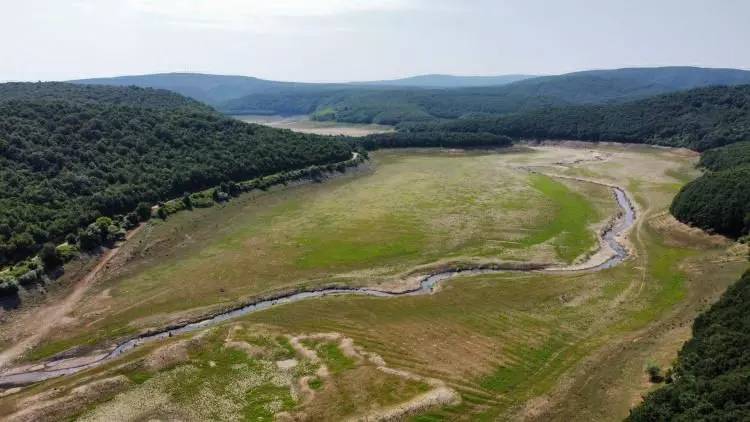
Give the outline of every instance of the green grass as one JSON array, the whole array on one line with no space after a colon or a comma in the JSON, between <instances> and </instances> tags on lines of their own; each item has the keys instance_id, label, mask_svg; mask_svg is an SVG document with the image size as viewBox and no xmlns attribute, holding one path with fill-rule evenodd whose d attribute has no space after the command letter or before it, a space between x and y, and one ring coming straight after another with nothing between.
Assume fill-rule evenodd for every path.
<instances>
[{"instance_id":1,"label":"green grass","mask_svg":"<svg viewBox=\"0 0 750 422\"><path fill-rule=\"evenodd\" d=\"M315 350L319 357L332 373L336 374L346 370L353 369L355 366L355 361L351 358L346 356L335 343L329 342L323 342L303 341L307 346Z\"/></svg>"},{"instance_id":2,"label":"green grass","mask_svg":"<svg viewBox=\"0 0 750 422\"><path fill-rule=\"evenodd\" d=\"M539 191L552 202L553 211L550 213L548 223L535 233L520 240L522 246L527 247L548 241L552 238L558 256L566 262L570 262L593 247L596 241L596 236L588 227L598 216L592 205L583 196L568 189L564 184L544 175L536 174L530 176L530 181L533 188Z\"/></svg>"},{"instance_id":3,"label":"green grass","mask_svg":"<svg viewBox=\"0 0 750 422\"><path fill-rule=\"evenodd\" d=\"M490 153L402 152L385 151L374 154L374 170L358 176L348 175L325 183L295 187L287 190L246 196L224 206L178 214L153 226L135 250L148 258L129 263L130 270L122 276L97 284L97 290L110 289L111 299L96 322L86 326L84 314L99 315L95 294L80 309L81 325L44 344L29 356L36 360L80 343L91 344L138 329L137 322L156 314L168 315L190 309L241 300L276 289L338 282L359 285L392 281L393 277L442 260L503 259L518 261L570 261L593 246L594 236L588 226L598 217L584 197L560 182L543 176L531 176L512 167L515 159L534 155L524 152L501 154ZM595 198L611 201L606 190L592 193Z\"/></svg>"}]
</instances>

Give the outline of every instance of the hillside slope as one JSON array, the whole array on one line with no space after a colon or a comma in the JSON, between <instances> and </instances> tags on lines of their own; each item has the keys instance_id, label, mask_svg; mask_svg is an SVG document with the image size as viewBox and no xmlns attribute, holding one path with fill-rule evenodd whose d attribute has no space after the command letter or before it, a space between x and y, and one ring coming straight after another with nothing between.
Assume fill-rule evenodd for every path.
<instances>
[{"instance_id":1,"label":"hillside slope","mask_svg":"<svg viewBox=\"0 0 750 422\"><path fill-rule=\"evenodd\" d=\"M193 73L165 73L161 74L153 74L98 78L76 80L70 82L83 85L133 86L165 89L213 105L219 104L242 96L291 90L303 92L310 89L318 90L327 88L329 84L316 84L289 82L271 81L252 77L228 75L217 75Z\"/></svg>"},{"instance_id":2,"label":"hillside slope","mask_svg":"<svg viewBox=\"0 0 750 422\"><path fill-rule=\"evenodd\" d=\"M19 82L17 83L0 83L0 101L18 100L23 101L29 100L40 101L52 100L78 104L106 104L111 105L167 109L186 108L201 111L214 111L204 104L168 90L136 87L132 86L125 88L106 86L87 86L58 82L49 82L27 83Z\"/></svg>"},{"instance_id":3,"label":"hillside slope","mask_svg":"<svg viewBox=\"0 0 750 422\"><path fill-rule=\"evenodd\" d=\"M131 212L141 200L152 203L225 182L242 180L307 166L342 161L351 157L351 146L342 139L305 134L243 123L212 111L189 107L146 107L92 100L93 96L127 96L132 104L175 102L176 95L165 91L52 84L27 84L29 95L19 95L23 87L14 86L15 97L32 99L0 99L0 106L0 221L0 264L18 260L36 252L45 241L62 239L100 217ZM88 101L76 102L69 99L84 95ZM0 94L8 88L0 85Z\"/></svg>"},{"instance_id":4,"label":"hillside slope","mask_svg":"<svg viewBox=\"0 0 750 422\"><path fill-rule=\"evenodd\" d=\"M674 199L671 208L672 214L683 222L732 237L738 237L750 234L750 142L741 142L705 152L699 164L710 171L684 186Z\"/></svg>"},{"instance_id":5,"label":"hillside slope","mask_svg":"<svg viewBox=\"0 0 750 422\"><path fill-rule=\"evenodd\" d=\"M695 321L693 325L693 338L686 343L680 352L673 373L674 381L646 396L645 401L631 412L628 421L737 421L750 419L750 317L750 272L746 272L736 284L728 289L721 299Z\"/></svg>"},{"instance_id":6,"label":"hillside slope","mask_svg":"<svg viewBox=\"0 0 750 422\"><path fill-rule=\"evenodd\" d=\"M667 67L663 68L641 68L589 71L560 75L531 78L501 86L442 89L395 87L391 89L377 89L373 86L338 87L334 90L327 89L287 90L245 96L217 105L218 109L227 113L239 113L256 110L268 113L296 113L313 114L313 118L360 123L378 123L395 124L405 122L457 118L472 113L505 114L536 109L542 107L623 102L671 92L714 85L734 85L750 83L750 71L730 69L712 69L685 67Z\"/></svg>"},{"instance_id":7,"label":"hillside slope","mask_svg":"<svg viewBox=\"0 0 750 422\"><path fill-rule=\"evenodd\" d=\"M670 94L666 94L621 104L550 107L504 116L473 116L442 123L404 126L401 130L443 130L461 132L481 131L517 137L549 139L571 139L593 141L602 140L653 144L691 148L700 151L747 139L750 129L750 84L733 87L711 87Z\"/></svg>"}]
</instances>

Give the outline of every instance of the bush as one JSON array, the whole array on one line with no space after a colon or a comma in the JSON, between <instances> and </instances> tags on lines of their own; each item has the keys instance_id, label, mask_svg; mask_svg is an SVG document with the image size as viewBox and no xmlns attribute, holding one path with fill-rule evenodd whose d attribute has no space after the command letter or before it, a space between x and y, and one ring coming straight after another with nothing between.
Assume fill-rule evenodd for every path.
<instances>
[{"instance_id":1,"label":"bush","mask_svg":"<svg viewBox=\"0 0 750 422\"><path fill-rule=\"evenodd\" d=\"M137 206L135 211L140 221L146 221L150 219L152 214L151 213L151 207L147 204L143 202L140 202Z\"/></svg>"},{"instance_id":2,"label":"bush","mask_svg":"<svg viewBox=\"0 0 750 422\"><path fill-rule=\"evenodd\" d=\"M39 256L46 270L50 270L55 268L61 265L62 261L54 244L48 242L44 244L40 252Z\"/></svg>"},{"instance_id":3,"label":"bush","mask_svg":"<svg viewBox=\"0 0 750 422\"><path fill-rule=\"evenodd\" d=\"M660 383L664 381L664 377L662 376L661 369L659 366L652 364L647 367L646 372L648 373L649 377L649 381L652 383Z\"/></svg>"},{"instance_id":4,"label":"bush","mask_svg":"<svg viewBox=\"0 0 750 422\"><path fill-rule=\"evenodd\" d=\"M77 242L77 236L73 233L69 233L66 237L65 239L68 244L71 245L75 245Z\"/></svg>"}]
</instances>

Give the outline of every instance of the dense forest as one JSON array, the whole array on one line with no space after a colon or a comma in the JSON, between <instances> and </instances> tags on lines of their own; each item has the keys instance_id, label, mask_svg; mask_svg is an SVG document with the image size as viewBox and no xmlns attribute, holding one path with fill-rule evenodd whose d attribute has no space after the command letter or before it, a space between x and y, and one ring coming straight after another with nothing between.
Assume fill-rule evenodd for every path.
<instances>
[{"instance_id":1,"label":"dense forest","mask_svg":"<svg viewBox=\"0 0 750 422\"><path fill-rule=\"evenodd\" d=\"M743 142L704 152L699 164L710 170L707 173L685 185L674 199L671 208L672 214L683 222L732 237L744 236L750 234L750 142Z\"/></svg>"},{"instance_id":2,"label":"dense forest","mask_svg":"<svg viewBox=\"0 0 750 422\"><path fill-rule=\"evenodd\" d=\"M750 141L745 142L741 142L707 151L702 154L698 165L712 171L720 171L744 165L750 165ZM746 138L750 139L750 133L748 133Z\"/></svg>"},{"instance_id":3,"label":"dense forest","mask_svg":"<svg viewBox=\"0 0 750 422\"><path fill-rule=\"evenodd\" d=\"M395 124L418 121L459 118L474 113L484 113L497 115L521 112L544 107L574 105L620 103L666 93L714 85L750 84L750 72L736 69L711 69L687 67L665 67L661 68L640 68L588 71L559 75L529 78L502 85L491 79L482 86L458 86L445 83L445 76L433 85L424 81L436 80L435 76L426 76L397 81L384 81L360 84L293 84L268 81L261 87L257 87L257 80L250 93L245 89L225 90L221 93L237 93L236 97L210 103L226 114L310 114L314 119L335 120L345 122ZM200 74L201 82L190 85L191 79L186 75L146 75L139 77L128 77L128 81L145 86L169 88L188 95L191 88L202 89L207 85L206 78L225 79L230 77ZM111 78L96 81L121 83L123 78ZM201 98L205 94L202 90L195 98ZM409 86L411 80L419 82Z\"/></svg>"},{"instance_id":4,"label":"dense forest","mask_svg":"<svg viewBox=\"0 0 750 422\"><path fill-rule=\"evenodd\" d=\"M487 133L462 133L440 132L391 132L389 133L374 134L361 138L356 138L351 141L356 145L368 150L373 150L383 148L433 147L456 148L487 147L485 148L506 147L512 145L513 140L506 136Z\"/></svg>"},{"instance_id":5,"label":"dense forest","mask_svg":"<svg viewBox=\"0 0 750 422\"><path fill-rule=\"evenodd\" d=\"M135 88L89 87L63 84L13 84L0 87L0 93L8 93L13 99L0 99L0 217L0 264L16 261L37 252L46 241L59 241L101 217L132 212L140 202L153 203L229 181L238 181L318 164L325 164L349 159L353 153L350 144L343 139L305 134L248 124L225 117L193 101L165 91Z\"/></svg>"},{"instance_id":6,"label":"dense forest","mask_svg":"<svg viewBox=\"0 0 750 422\"><path fill-rule=\"evenodd\" d=\"M57 82L45 82L43 83L6 83L0 84L0 102L17 100L24 101L32 100L49 101L62 101L79 104L104 104L165 109L186 108L207 112L214 111L210 107L202 103L167 90L135 87L88 86Z\"/></svg>"},{"instance_id":7,"label":"dense forest","mask_svg":"<svg viewBox=\"0 0 750 422\"><path fill-rule=\"evenodd\" d=\"M402 124L400 130L423 131L488 132L515 137L551 139L570 139L594 141L615 141L635 143L644 143L692 148L699 151L745 140L750 132L750 84L733 87L711 87L658 96L622 104L578 106L544 108L526 112L503 116L473 115L449 121Z\"/></svg>"},{"instance_id":8,"label":"dense forest","mask_svg":"<svg viewBox=\"0 0 750 422\"><path fill-rule=\"evenodd\" d=\"M720 300L696 319L693 325L693 338L683 345L671 374L668 378L669 383L646 396L643 403L631 411L628 420L635 422L645 421L750 421L750 316L750 272L746 272L740 280L728 289Z\"/></svg>"}]
</instances>

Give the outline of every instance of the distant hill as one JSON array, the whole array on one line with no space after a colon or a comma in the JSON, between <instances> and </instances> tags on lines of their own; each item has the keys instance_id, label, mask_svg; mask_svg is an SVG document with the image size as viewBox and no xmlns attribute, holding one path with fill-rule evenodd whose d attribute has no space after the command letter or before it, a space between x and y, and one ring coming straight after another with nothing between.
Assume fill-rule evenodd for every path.
<instances>
[{"instance_id":1,"label":"distant hill","mask_svg":"<svg viewBox=\"0 0 750 422\"><path fill-rule=\"evenodd\" d=\"M688 67L663 67L586 71L554 76L535 77L499 86L448 88L424 88L397 86L386 87L373 85L337 86L333 89L285 90L245 96L217 105L218 109L227 113L261 112L269 114L312 114L313 118L349 122L394 124L435 119L452 119L475 113L501 115L552 106L619 103L677 91L715 85L737 85L750 83L750 71L731 69L712 69Z\"/></svg>"},{"instance_id":2,"label":"distant hill","mask_svg":"<svg viewBox=\"0 0 750 422\"><path fill-rule=\"evenodd\" d=\"M548 106L623 102L665 93L715 85L750 84L750 71L691 67L659 67L585 71L553 76L529 77L525 75L478 76L424 75L394 80L353 83L325 84L270 81L251 77L186 73L172 73L77 80L72 82L84 84L151 87L170 90L206 103L227 114L311 114L316 118L352 122L397 124L406 121L420 121L438 118L456 118L470 113L505 114Z\"/></svg>"},{"instance_id":3,"label":"distant hill","mask_svg":"<svg viewBox=\"0 0 750 422\"><path fill-rule=\"evenodd\" d=\"M750 71L735 69L703 68L694 67L659 67L655 68L627 68L608 70L594 70L577 72L554 76L545 76L519 81L506 88L522 95L555 98L574 104L599 103L614 101L623 101L677 91L715 85L737 85L750 83Z\"/></svg>"},{"instance_id":4,"label":"distant hill","mask_svg":"<svg viewBox=\"0 0 750 422\"><path fill-rule=\"evenodd\" d=\"M211 105L216 105L243 96L291 90L300 91L305 91L309 89L325 89L330 84L319 84L272 81L246 76L218 75L191 73L163 73L161 74L154 74L73 80L69 82L77 84L150 87L169 90Z\"/></svg>"},{"instance_id":5,"label":"distant hill","mask_svg":"<svg viewBox=\"0 0 750 422\"><path fill-rule=\"evenodd\" d=\"M475 87L486 86L499 86L535 77L534 75L524 75L516 74L492 76L463 76L439 74L431 74L427 75L419 75L400 79L358 82L351 82L355 85L395 86L404 87L443 88Z\"/></svg>"}]
</instances>

